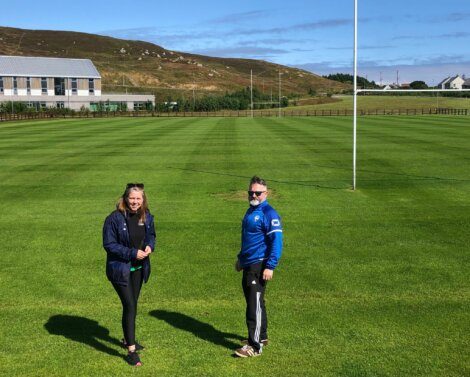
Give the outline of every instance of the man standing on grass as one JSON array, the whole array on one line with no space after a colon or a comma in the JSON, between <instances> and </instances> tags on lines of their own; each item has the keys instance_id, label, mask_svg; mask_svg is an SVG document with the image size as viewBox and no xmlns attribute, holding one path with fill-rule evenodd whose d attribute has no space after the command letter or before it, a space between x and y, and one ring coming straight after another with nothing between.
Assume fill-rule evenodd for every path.
<instances>
[{"instance_id":1,"label":"man standing on grass","mask_svg":"<svg viewBox=\"0 0 470 377\"><path fill-rule=\"evenodd\" d=\"M245 345L235 351L235 355L242 357L251 357L261 355L263 347L268 344L267 329L267 318L264 297L267 281L272 279L274 271L282 254L282 227L279 215L266 201L268 194L267 185L264 179L254 176L249 183L248 198L250 206L245 215L242 224L242 240L241 249L235 265L237 271L243 270L242 286L246 302L246 321L248 329L248 338Z\"/></svg>"}]
</instances>

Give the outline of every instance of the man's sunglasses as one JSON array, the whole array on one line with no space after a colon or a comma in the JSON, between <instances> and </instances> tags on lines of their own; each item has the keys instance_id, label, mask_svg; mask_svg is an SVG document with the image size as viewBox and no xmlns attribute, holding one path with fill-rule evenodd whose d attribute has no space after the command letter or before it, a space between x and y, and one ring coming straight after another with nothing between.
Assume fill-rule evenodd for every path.
<instances>
[{"instance_id":1,"label":"man's sunglasses","mask_svg":"<svg viewBox=\"0 0 470 377\"><path fill-rule=\"evenodd\" d=\"M266 192L267 191L250 191L252 190L248 191L249 196L251 197L256 195L258 197L262 195L262 194Z\"/></svg>"},{"instance_id":2,"label":"man's sunglasses","mask_svg":"<svg viewBox=\"0 0 470 377\"><path fill-rule=\"evenodd\" d=\"M142 183L127 183L126 190L130 188L136 187L140 189L144 189L144 184Z\"/></svg>"}]
</instances>

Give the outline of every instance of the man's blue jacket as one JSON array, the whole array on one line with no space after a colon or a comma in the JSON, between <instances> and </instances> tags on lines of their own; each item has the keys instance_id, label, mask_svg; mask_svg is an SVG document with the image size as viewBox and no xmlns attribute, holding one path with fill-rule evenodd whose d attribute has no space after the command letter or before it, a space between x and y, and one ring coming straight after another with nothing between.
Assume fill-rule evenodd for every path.
<instances>
[{"instance_id":1,"label":"man's blue jacket","mask_svg":"<svg viewBox=\"0 0 470 377\"><path fill-rule=\"evenodd\" d=\"M138 250L130 246L130 238L126 218L127 214L124 214L116 210L109 215L106 219L103 228L103 246L107 253L106 270L106 275L110 281L119 285L127 286L130 274L131 262L135 261ZM149 245L153 251L155 248L155 241L156 237L154 223L154 218L148 211L146 214L144 248ZM144 282L147 282L150 275L150 262L149 258L145 258L142 262L143 276Z\"/></svg>"},{"instance_id":2,"label":"man's blue jacket","mask_svg":"<svg viewBox=\"0 0 470 377\"><path fill-rule=\"evenodd\" d=\"M242 268L265 260L265 267L274 271L282 254L283 238L281 219L277 212L269 205L266 200L257 206L250 206L245 215L242 224L242 233L241 250L237 257Z\"/></svg>"}]
</instances>

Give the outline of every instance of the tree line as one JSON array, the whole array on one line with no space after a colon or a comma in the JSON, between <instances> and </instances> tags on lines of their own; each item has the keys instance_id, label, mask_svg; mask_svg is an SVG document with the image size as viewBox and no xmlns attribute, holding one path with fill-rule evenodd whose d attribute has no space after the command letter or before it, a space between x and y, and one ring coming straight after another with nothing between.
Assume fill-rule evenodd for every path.
<instances>
[{"instance_id":1,"label":"tree line","mask_svg":"<svg viewBox=\"0 0 470 377\"><path fill-rule=\"evenodd\" d=\"M212 112L222 110L247 110L251 109L251 95L250 86L237 91L220 95L213 94L198 98L194 97L185 97L178 95L173 97L168 96L164 102L156 103L155 110L164 112L168 111L195 112ZM272 96L262 93L258 88L253 87L252 93L253 101L253 109L269 109L279 107L279 97ZM287 107L289 102L287 97L281 97L280 106Z\"/></svg>"},{"instance_id":2,"label":"tree line","mask_svg":"<svg viewBox=\"0 0 470 377\"><path fill-rule=\"evenodd\" d=\"M164 101L157 102L154 107L151 102L147 102L142 110L162 112L211 112L225 110L247 110L251 109L251 98L253 98L253 109L268 109L289 106L289 101L287 97L281 97L280 102L278 97L262 93L258 88L254 87L251 94L250 86L231 93L227 92L222 95L212 94L197 98L193 97L184 97L180 95L166 97ZM0 113L20 113L42 111L64 114L75 111L67 108L56 109L52 107L38 110L27 106L26 102L2 102L0 105ZM113 105L105 101L94 103L94 111L104 112L105 111L128 111L126 104ZM91 110L83 108L78 112L85 112Z\"/></svg>"},{"instance_id":3,"label":"tree line","mask_svg":"<svg viewBox=\"0 0 470 377\"><path fill-rule=\"evenodd\" d=\"M353 85L354 76L350 74L337 73L335 74L324 75L323 77L332 80ZM379 89L382 87L374 81L370 81L363 77L357 75L357 84L358 88L367 89ZM428 85L423 81L417 80L410 83L409 85L411 89L429 89Z\"/></svg>"}]
</instances>

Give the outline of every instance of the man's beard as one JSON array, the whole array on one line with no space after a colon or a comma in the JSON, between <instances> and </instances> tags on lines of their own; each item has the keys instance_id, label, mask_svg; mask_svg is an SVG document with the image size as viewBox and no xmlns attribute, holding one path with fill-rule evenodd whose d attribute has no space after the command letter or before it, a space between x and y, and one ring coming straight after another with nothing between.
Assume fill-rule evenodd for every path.
<instances>
[{"instance_id":1,"label":"man's beard","mask_svg":"<svg viewBox=\"0 0 470 377\"><path fill-rule=\"evenodd\" d=\"M258 206L260 203L261 202L257 199L253 199L249 201L250 205L253 206Z\"/></svg>"}]
</instances>

